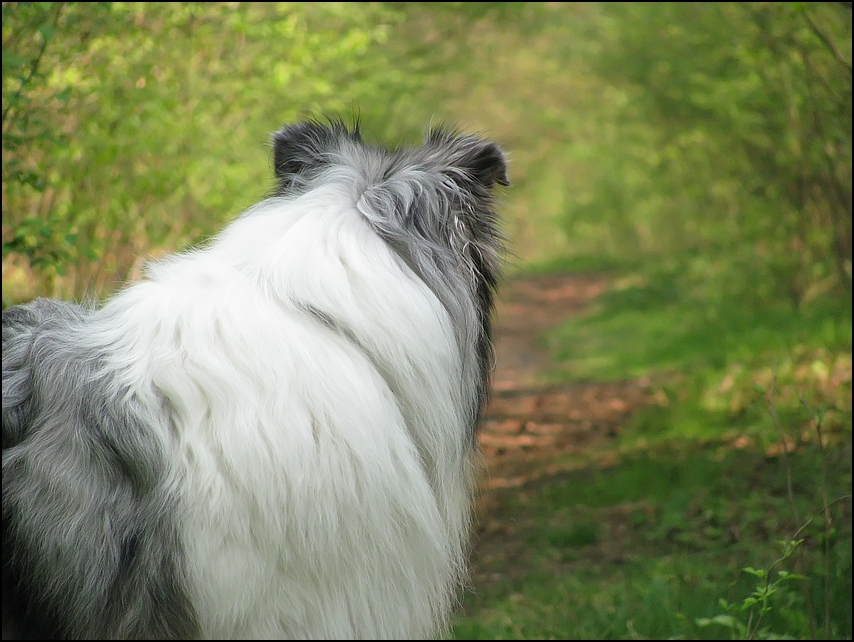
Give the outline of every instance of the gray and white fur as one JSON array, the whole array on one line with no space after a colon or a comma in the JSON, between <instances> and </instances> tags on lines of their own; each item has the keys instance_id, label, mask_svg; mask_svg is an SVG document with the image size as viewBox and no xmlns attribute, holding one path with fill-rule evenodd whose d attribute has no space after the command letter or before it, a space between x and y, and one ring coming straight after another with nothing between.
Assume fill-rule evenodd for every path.
<instances>
[{"instance_id":1,"label":"gray and white fur","mask_svg":"<svg viewBox=\"0 0 854 642\"><path fill-rule=\"evenodd\" d=\"M445 634L465 570L478 419L486 398L491 364L490 320L502 249L492 197L495 184L507 185L505 156L494 143L442 129L430 131L421 147L390 150L364 142L357 127L311 121L287 126L273 136L275 193L237 218L207 246L149 265L146 276L95 309L42 298L4 311L2 319L3 637L188 639L193 638L423 638Z\"/></svg>"}]
</instances>

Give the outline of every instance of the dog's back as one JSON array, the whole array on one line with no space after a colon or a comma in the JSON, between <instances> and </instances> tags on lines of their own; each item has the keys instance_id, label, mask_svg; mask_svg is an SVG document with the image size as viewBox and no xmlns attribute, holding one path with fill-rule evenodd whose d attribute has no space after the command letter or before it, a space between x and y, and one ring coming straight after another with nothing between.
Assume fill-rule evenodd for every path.
<instances>
[{"instance_id":1,"label":"dog's back","mask_svg":"<svg viewBox=\"0 0 854 642\"><path fill-rule=\"evenodd\" d=\"M178 536L175 521L176 496L162 487L163 467L161 454L149 436L149 428L133 403L121 402L123 391L100 366L101 355L81 342L93 312L77 305L41 298L3 311L3 636L37 639L61 637L124 638L184 638L197 632L182 585Z\"/></svg>"}]
</instances>

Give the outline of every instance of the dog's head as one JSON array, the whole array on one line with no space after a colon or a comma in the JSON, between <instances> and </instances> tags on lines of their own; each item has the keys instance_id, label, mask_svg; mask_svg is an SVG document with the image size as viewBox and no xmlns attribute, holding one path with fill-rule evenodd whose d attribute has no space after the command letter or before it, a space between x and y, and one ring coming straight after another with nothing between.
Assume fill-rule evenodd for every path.
<instances>
[{"instance_id":1,"label":"dog's head","mask_svg":"<svg viewBox=\"0 0 854 642\"><path fill-rule=\"evenodd\" d=\"M493 207L493 186L508 185L506 157L496 144L473 135L463 135L445 128L431 129L420 147L401 147L390 149L365 142L357 126L349 127L340 121L308 121L286 126L273 135L273 159L279 197L298 194L330 181L344 183L352 192L360 212L422 277L434 269L447 270L453 263L469 274L476 290L495 285L501 239Z\"/></svg>"},{"instance_id":2,"label":"dog's head","mask_svg":"<svg viewBox=\"0 0 854 642\"><path fill-rule=\"evenodd\" d=\"M364 142L357 124L350 128L341 121L332 120L327 124L316 121L307 121L285 126L273 135L273 157L275 174L279 181L279 193L286 193L307 186L317 174L343 160L341 156L344 151L362 149L366 156L373 156L385 171L383 178L390 178L395 168L401 169L406 159L423 164L422 169L431 169L455 177L465 189L490 189L494 184L509 185L505 155L495 144L474 136L458 135L452 130L437 128L428 133L421 148L388 150ZM386 157L386 163L382 163L382 156Z\"/></svg>"},{"instance_id":3,"label":"dog's head","mask_svg":"<svg viewBox=\"0 0 854 642\"><path fill-rule=\"evenodd\" d=\"M486 394L486 384L491 365L490 318L501 263L502 241L493 204L493 187L508 184L506 158L497 145L481 138L438 127L428 132L421 146L389 149L364 142L357 126L351 128L336 120L327 124L313 121L286 126L273 136L273 156L279 196L293 196L332 184L343 190L361 216L434 293L450 315L464 358L467 384L477 391L471 414L472 427Z\"/></svg>"}]
</instances>

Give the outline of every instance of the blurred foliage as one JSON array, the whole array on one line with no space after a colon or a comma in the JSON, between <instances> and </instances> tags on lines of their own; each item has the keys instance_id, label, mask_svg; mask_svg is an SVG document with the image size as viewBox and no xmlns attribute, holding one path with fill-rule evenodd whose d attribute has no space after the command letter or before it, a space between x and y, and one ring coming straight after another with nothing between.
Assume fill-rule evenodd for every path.
<instances>
[{"instance_id":1,"label":"blurred foliage","mask_svg":"<svg viewBox=\"0 0 854 642\"><path fill-rule=\"evenodd\" d=\"M506 211L515 264L557 257L655 261L662 256L724 256L718 278L734 296L786 297L795 302L851 284L851 9L846 3L7 3L3 4L3 236L4 303L42 293L66 297L106 293L139 268L139 255L155 255L202 240L271 188L269 167L257 158L270 130L303 115L361 116L367 135L391 142L415 140L428 121L449 121L497 138L510 152L513 187Z\"/></svg>"},{"instance_id":2,"label":"blurred foliage","mask_svg":"<svg viewBox=\"0 0 854 642\"><path fill-rule=\"evenodd\" d=\"M580 199L581 207L568 207L567 224L597 215L618 232L614 242L628 252L637 247L670 254L680 250L728 257L724 277L732 293L769 299L785 296L799 303L817 283L837 278L851 285L851 11L840 3L660 3L655 8L639 3L605 3L592 8L596 18L584 23L582 56L616 94L610 119L613 135L593 139L586 158L611 165L610 171L600 171Z\"/></svg>"},{"instance_id":3,"label":"blurred foliage","mask_svg":"<svg viewBox=\"0 0 854 642\"><path fill-rule=\"evenodd\" d=\"M352 105L371 105L381 100L379 93L406 93L410 76L404 63L390 64L383 43L402 15L395 9L377 3L3 3L3 236L4 286L7 266L25 264L50 292L67 296L109 290L129 273L138 254L179 247L206 237L243 208L262 198L272 184L266 163L248 161L252 149L261 147L269 132L298 116L326 112L347 114ZM76 267L68 280L56 278L67 263ZM373 114L363 110L365 120L373 122Z\"/></svg>"}]
</instances>

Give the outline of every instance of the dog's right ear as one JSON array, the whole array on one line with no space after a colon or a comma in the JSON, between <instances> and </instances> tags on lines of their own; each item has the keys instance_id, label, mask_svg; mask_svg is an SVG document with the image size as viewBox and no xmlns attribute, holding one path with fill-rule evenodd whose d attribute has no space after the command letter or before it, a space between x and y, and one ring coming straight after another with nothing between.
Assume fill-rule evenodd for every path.
<instances>
[{"instance_id":1,"label":"dog's right ear","mask_svg":"<svg viewBox=\"0 0 854 642\"><path fill-rule=\"evenodd\" d=\"M315 121L306 121L286 126L272 135L274 172L279 181L281 191L286 191L300 183L300 179L328 162L330 155L339 145L344 138L360 139L357 127L351 130L341 121L331 121L328 125Z\"/></svg>"}]
</instances>

